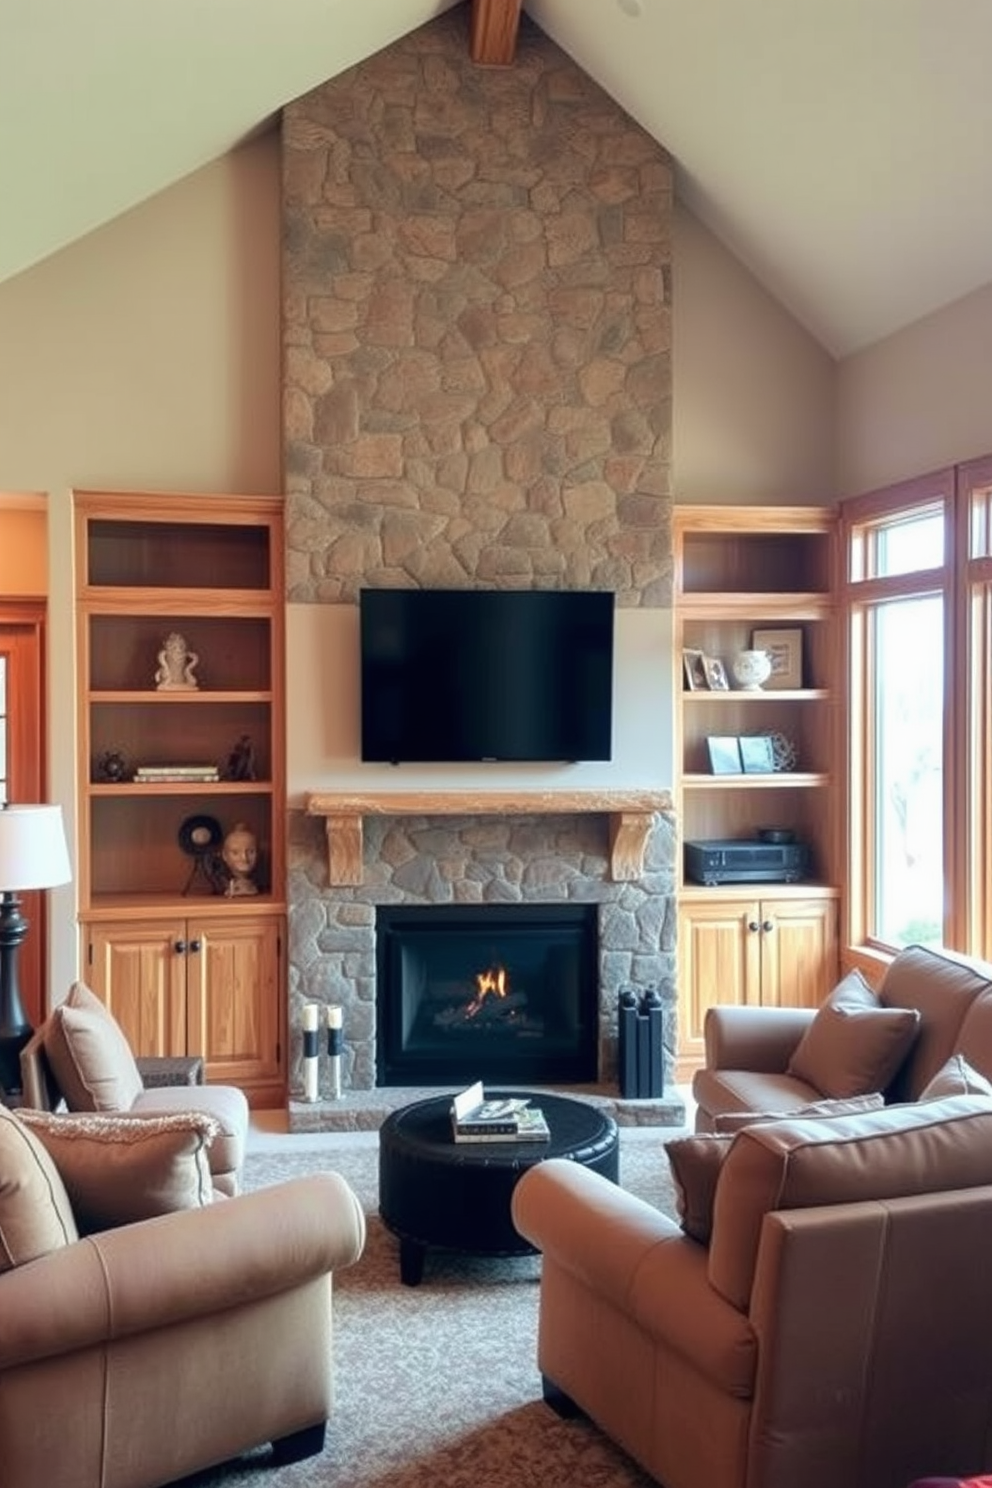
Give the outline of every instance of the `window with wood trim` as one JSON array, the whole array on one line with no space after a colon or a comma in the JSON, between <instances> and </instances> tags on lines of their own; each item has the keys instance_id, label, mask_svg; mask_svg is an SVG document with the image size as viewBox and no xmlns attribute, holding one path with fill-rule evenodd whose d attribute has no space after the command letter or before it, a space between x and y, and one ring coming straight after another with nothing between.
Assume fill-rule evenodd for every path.
<instances>
[{"instance_id":1,"label":"window with wood trim","mask_svg":"<svg viewBox=\"0 0 992 1488\"><path fill-rule=\"evenodd\" d=\"M849 888L847 944L854 949L886 954L910 943L943 944L986 957L992 956L992 569L992 455L848 501L841 508L846 573L842 595L846 624L848 695L848 820Z\"/></svg>"},{"instance_id":2,"label":"window with wood trim","mask_svg":"<svg viewBox=\"0 0 992 1488\"><path fill-rule=\"evenodd\" d=\"M948 789L955 746L953 711L948 706L953 669L954 473L948 470L844 503L841 508L846 557L845 605L848 655L849 865L848 943L885 954L909 943L942 944L947 934Z\"/></svg>"}]
</instances>

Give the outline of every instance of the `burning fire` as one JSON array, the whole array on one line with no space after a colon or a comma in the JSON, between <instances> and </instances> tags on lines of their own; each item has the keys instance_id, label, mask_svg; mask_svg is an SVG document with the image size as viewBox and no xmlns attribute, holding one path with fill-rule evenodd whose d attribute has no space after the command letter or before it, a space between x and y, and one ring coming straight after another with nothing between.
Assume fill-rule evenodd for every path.
<instances>
[{"instance_id":1,"label":"burning fire","mask_svg":"<svg viewBox=\"0 0 992 1488\"><path fill-rule=\"evenodd\" d=\"M487 996L492 995L502 999L506 997L508 990L508 981L505 969L498 966L476 974L477 993L465 1010L465 1017L473 1017L481 1011Z\"/></svg>"}]
</instances>

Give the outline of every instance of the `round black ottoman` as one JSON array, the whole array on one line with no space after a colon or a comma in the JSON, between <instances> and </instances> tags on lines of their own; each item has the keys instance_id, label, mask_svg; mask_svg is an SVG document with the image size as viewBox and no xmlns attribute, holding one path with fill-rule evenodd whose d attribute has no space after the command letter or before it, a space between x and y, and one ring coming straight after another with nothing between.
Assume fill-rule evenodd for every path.
<instances>
[{"instance_id":1,"label":"round black ottoman","mask_svg":"<svg viewBox=\"0 0 992 1488\"><path fill-rule=\"evenodd\" d=\"M451 1096L431 1097L395 1111L381 1125L379 1147L379 1210L385 1226L399 1238L401 1280L411 1286L420 1282L428 1246L489 1254L523 1255L535 1250L515 1229L510 1214L511 1193L522 1172L550 1157L573 1159L617 1183L619 1175L618 1134L614 1118L590 1103L561 1095L486 1090L487 1098L524 1095L544 1112L551 1134L550 1141L454 1143L451 1122Z\"/></svg>"}]
</instances>

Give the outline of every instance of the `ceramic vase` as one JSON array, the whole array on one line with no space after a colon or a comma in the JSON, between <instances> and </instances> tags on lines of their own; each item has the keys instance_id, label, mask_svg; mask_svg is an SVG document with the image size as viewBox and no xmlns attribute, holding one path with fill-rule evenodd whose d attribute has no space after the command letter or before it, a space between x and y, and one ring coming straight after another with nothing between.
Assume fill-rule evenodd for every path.
<instances>
[{"instance_id":1,"label":"ceramic vase","mask_svg":"<svg viewBox=\"0 0 992 1488\"><path fill-rule=\"evenodd\" d=\"M745 649L738 653L732 664L732 670L736 681L742 690L759 690L771 674L772 668L771 659L767 651L758 649Z\"/></svg>"}]
</instances>

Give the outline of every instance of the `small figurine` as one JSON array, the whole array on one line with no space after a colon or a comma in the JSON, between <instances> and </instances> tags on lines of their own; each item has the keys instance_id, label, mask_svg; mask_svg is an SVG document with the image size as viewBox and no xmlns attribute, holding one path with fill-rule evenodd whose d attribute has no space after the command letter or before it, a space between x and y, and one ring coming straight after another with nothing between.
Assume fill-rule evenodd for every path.
<instances>
[{"instance_id":1,"label":"small figurine","mask_svg":"<svg viewBox=\"0 0 992 1488\"><path fill-rule=\"evenodd\" d=\"M225 769L224 778L230 781L252 781L256 779L254 748L249 736L245 734L241 736L238 742L230 752Z\"/></svg>"},{"instance_id":2,"label":"small figurine","mask_svg":"<svg viewBox=\"0 0 992 1488\"><path fill-rule=\"evenodd\" d=\"M232 827L225 837L221 852L221 860L228 880L223 892L226 898L259 894L259 889L255 878L258 856L255 836L247 825L241 822Z\"/></svg>"},{"instance_id":3,"label":"small figurine","mask_svg":"<svg viewBox=\"0 0 992 1488\"><path fill-rule=\"evenodd\" d=\"M199 688L194 672L199 660L197 653L190 651L184 637L175 631L166 637L158 654L159 666L155 676L157 690L191 690Z\"/></svg>"}]
</instances>

